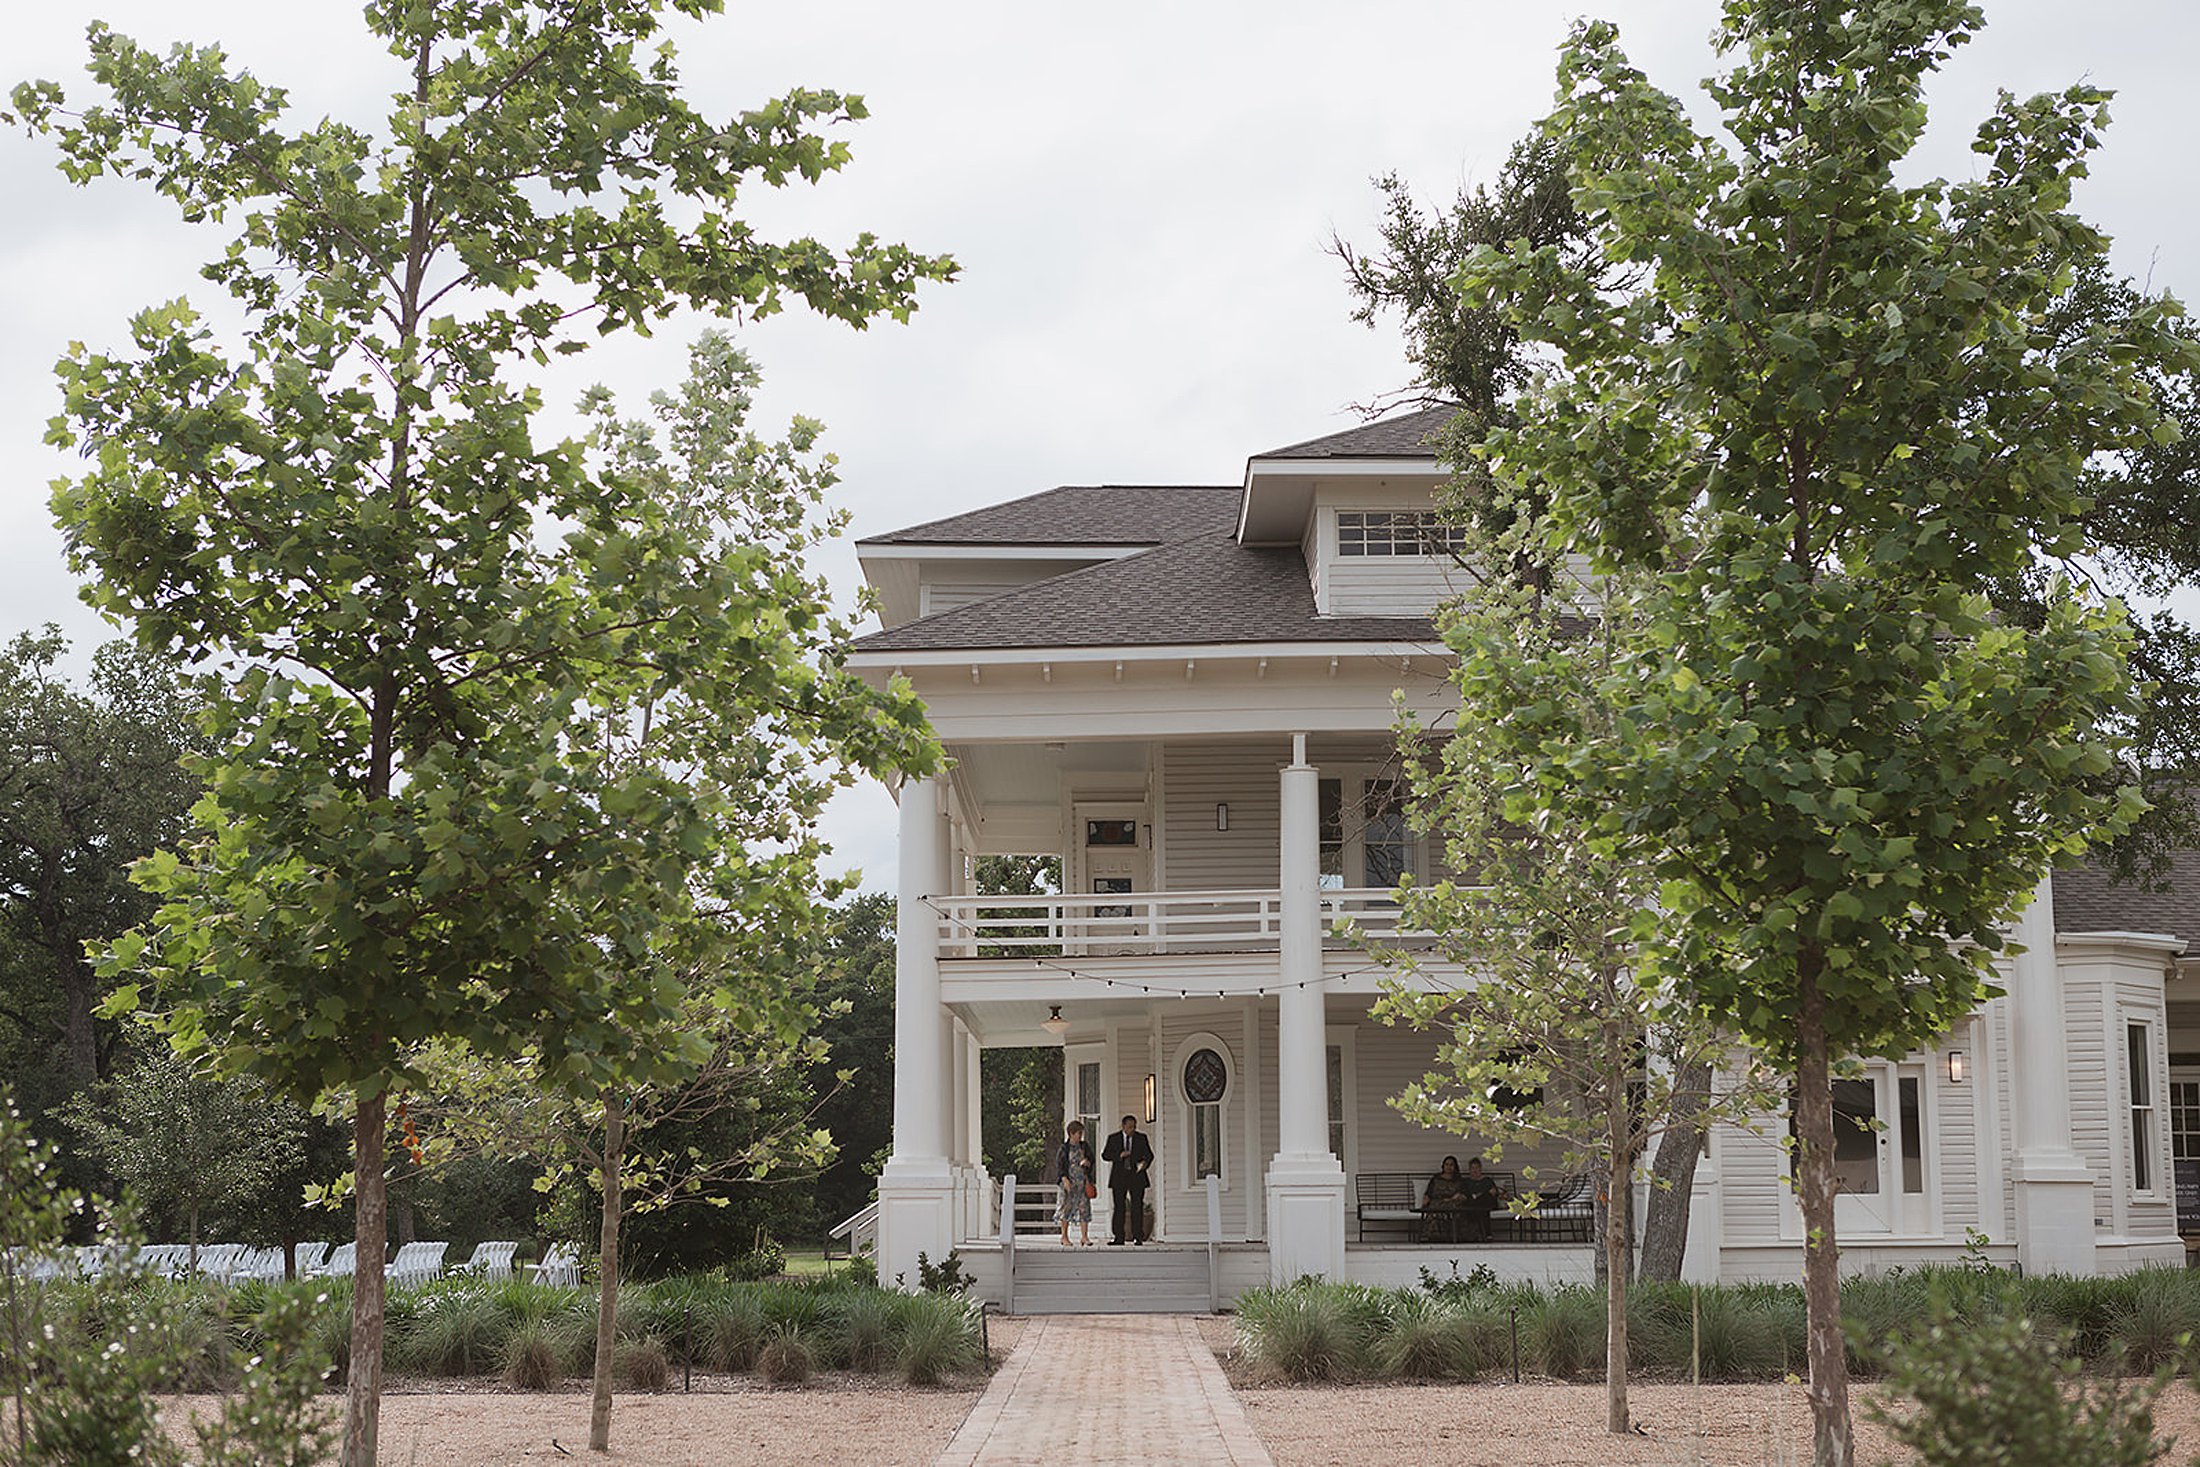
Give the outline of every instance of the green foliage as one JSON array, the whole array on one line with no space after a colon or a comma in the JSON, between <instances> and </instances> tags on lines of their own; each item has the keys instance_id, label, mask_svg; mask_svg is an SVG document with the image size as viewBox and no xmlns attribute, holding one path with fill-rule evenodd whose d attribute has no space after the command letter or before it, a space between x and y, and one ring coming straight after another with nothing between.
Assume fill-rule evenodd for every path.
<instances>
[{"instance_id":1,"label":"green foliage","mask_svg":"<svg viewBox=\"0 0 2200 1467\"><path fill-rule=\"evenodd\" d=\"M2017 1311L1965 1319L1938 1308L1918 1334L1890 1351L1887 1381L1891 1393L1915 1400L1915 1411L1898 1411L1873 1403L1872 1415L1926 1467L2146 1467L2166 1453L2155 1439L2153 1406L2172 1378L2167 1370L2137 1384L2115 1377L2087 1379L2067 1343Z\"/></svg>"},{"instance_id":2,"label":"green foliage","mask_svg":"<svg viewBox=\"0 0 2200 1467\"><path fill-rule=\"evenodd\" d=\"M64 1111L65 1118L138 1205L170 1216L195 1249L203 1215L212 1212L232 1219L267 1201L277 1186L302 1166L308 1117L300 1107L280 1099L252 1077L219 1078L161 1047L114 1080L98 1086Z\"/></svg>"},{"instance_id":3,"label":"green foliage","mask_svg":"<svg viewBox=\"0 0 2200 1467\"><path fill-rule=\"evenodd\" d=\"M969 1301L945 1294L893 1295L893 1322L899 1337L888 1346L892 1369L907 1384L923 1387L939 1385L953 1375L982 1367L985 1363L980 1307Z\"/></svg>"},{"instance_id":4,"label":"green foliage","mask_svg":"<svg viewBox=\"0 0 2200 1467\"><path fill-rule=\"evenodd\" d=\"M922 1293L945 1295L965 1295L977 1284L976 1277L965 1269L957 1251L952 1249L935 1264L920 1250L918 1257L918 1288Z\"/></svg>"},{"instance_id":5,"label":"green foliage","mask_svg":"<svg viewBox=\"0 0 2200 1467\"><path fill-rule=\"evenodd\" d=\"M315 1347L315 1317L326 1301L295 1291L258 1290L243 1299L253 1309L249 1321L231 1312L229 1297L205 1283L146 1278L123 1263L139 1245L134 1229L109 1223L100 1235L113 1260L96 1280L37 1281L28 1272L33 1263L65 1257L61 1234L80 1201L51 1183L51 1152L32 1139L4 1092L0 1092L0 1387L7 1391L8 1432L21 1425L10 1462L20 1467L115 1467L182 1462L181 1453L159 1424L159 1395L222 1388L225 1399L194 1428L205 1467L305 1467L324 1458L332 1433L319 1397L327 1359Z\"/></svg>"},{"instance_id":6,"label":"green foliage","mask_svg":"<svg viewBox=\"0 0 2200 1467\"><path fill-rule=\"evenodd\" d=\"M1304 1281L1286 1287L1249 1291L1237 1301L1237 1336L1243 1356L1257 1370L1272 1377L1294 1381L1318 1381L1348 1378L1364 1367L1368 1343L1367 1319L1346 1286Z\"/></svg>"},{"instance_id":7,"label":"green foliage","mask_svg":"<svg viewBox=\"0 0 2200 1467\"><path fill-rule=\"evenodd\" d=\"M655 425L619 422L599 392L585 443L540 435L536 366L682 310L757 319L793 300L852 326L910 315L919 283L951 277L953 264L863 235L844 247L763 238L732 213L742 188L822 179L850 156L828 130L866 115L861 99L805 89L723 120L683 101L659 0L538 8L432 2L367 7L368 40L409 74L383 118L293 120L286 95L208 47L154 52L95 22L88 31L94 100L73 103L50 81L15 88L12 119L53 140L68 178L139 180L229 239L204 272L233 308L209 317L180 299L138 313L125 349L70 351L52 441L84 452L85 471L55 488L54 509L90 599L149 648L195 663L212 752L192 765L208 786L187 839L136 870L159 910L100 957L115 1014L150 998L174 1044L304 1101L334 1088L357 1100L362 1226L380 1210L382 1100L433 1041L457 1041L494 1060L525 1055L565 1095L681 1079L710 1057L683 1004L702 988L733 1030L798 1044L812 1013L794 982L817 903L839 889L819 871L818 810L858 770L931 769L938 756L907 689L874 692L843 667L849 630L804 559L840 522L812 518L832 471L807 420L773 443L746 428L757 372L720 336L699 342L686 389L654 400ZM355 1467L374 1454L374 1400L357 1393L345 1454ZM377 1351L378 1280L357 1289L363 1342Z\"/></svg>"},{"instance_id":8,"label":"green foliage","mask_svg":"<svg viewBox=\"0 0 2200 1467\"><path fill-rule=\"evenodd\" d=\"M159 657L116 642L95 651L87 687L72 687L57 674L69 645L50 625L40 633L18 635L0 651L0 1007L0 1069L25 1108L41 1114L113 1072L120 1033L96 1014L106 991L85 951L85 943L126 930L150 914L153 903L127 880L130 864L180 835L197 786L178 761L200 743L173 668Z\"/></svg>"}]
</instances>

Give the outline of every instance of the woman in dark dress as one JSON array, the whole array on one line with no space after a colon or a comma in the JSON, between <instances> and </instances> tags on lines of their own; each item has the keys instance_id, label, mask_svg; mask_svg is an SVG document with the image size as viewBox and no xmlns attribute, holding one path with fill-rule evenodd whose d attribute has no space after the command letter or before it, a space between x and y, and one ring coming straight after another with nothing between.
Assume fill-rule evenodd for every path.
<instances>
[{"instance_id":1,"label":"woman in dark dress","mask_svg":"<svg viewBox=\"0 0 2200 1467\"><path fill-rule=\"evenodd\" d=\"M1423 1212L1422 1237L1424 1241L1436 1241L1440 1230L1457 1239L1457 1220L1466 1203L1466 1182L1455 1156L1446 1156L1425 1190L1420 1205Z\"/></svg>"}]
</instances>

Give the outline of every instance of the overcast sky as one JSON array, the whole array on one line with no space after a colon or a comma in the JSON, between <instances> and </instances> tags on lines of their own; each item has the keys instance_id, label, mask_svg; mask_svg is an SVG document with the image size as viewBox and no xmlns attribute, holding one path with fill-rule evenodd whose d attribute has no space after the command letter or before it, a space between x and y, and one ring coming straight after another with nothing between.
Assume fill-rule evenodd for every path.
<instances>
[{"instance_id":1,"label":"overcast sky","mask_svg":"<svg viewBox=\"0 0 2200 1467\"><path fill-rule=\"evenodd\" d=\"M1554 49L1574 15L1614 18L1637 65L1704 114L1696 82L1711 69L1712 0L1590 4L1311 4L1296 0L1075 8L1033 4L731 3L724 16L677 30L688 92L706 112L728 113L800 84L863 93L873 116L847 132L856 161L823 187L758 196L747 214L776 231L843 240L863 228L959 259L962 280L928 292L913 324L855 333L790 313L741 334L766 371L765 423L799 411L824 420L860 536L1071 482L1235 483L1249 453L1352 424L1353 406L1404 382L1397 333L1355 326L1328 238L1371 239L1377 212L1371 177L1394 169L1432 201L1494 176L1509 146L1549 107ZM131 311L178 294L210 295L194 272L222 240L215 228L190 229L141 186L70 187L54 170L48 144L0 136L0 191L15 217L0 247L0 635L56 620L85 646L112 633L78 601L46 512L47 483L70 464L40 442L58 399L49 369L69 340L119 347ZM1971 129L2002 86L2024 95L2084 78L2116 90L2115 125L2077 204L2116 236L2118 266L2189 298L2200 294L2200 211L2193 202L2191 59L2200 53L2200 7L2163 0L1990 0L1987 31L1941 75L1923 168L1967 177ZM145 42L218 42L307 114L374 118L398 79L345 0L50 0L11 12L5 71L80 84L84 27L95 16ZM596 351L552 390L561 402L598 380L635 402L682 373L693 321ZM893 817L884 793L870 789L835 806L828 834L872 886L892 883ZM856 583L854 556L843 548L824 563L837 586Z\"/></svg>"}]
</instances>

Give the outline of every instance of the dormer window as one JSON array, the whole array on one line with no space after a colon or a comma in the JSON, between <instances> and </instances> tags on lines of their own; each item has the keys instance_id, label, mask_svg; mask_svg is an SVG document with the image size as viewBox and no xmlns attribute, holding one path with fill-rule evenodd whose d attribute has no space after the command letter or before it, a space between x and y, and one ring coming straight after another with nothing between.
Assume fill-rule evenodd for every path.
<instances>
[{"instance_id":1,"label":"dormer window","mask_svg":"<svg viewBox=\"0 0 2200 1467\"><path fill-rule=\"evenodd\" d=\"M1448 522L1433 510L1390 510L1380 511L1340 510L1337 514L1338 555L1345 557L1388 557L1445 555L1464 551L1465 528Z\"/></svg>"}]
</instances>

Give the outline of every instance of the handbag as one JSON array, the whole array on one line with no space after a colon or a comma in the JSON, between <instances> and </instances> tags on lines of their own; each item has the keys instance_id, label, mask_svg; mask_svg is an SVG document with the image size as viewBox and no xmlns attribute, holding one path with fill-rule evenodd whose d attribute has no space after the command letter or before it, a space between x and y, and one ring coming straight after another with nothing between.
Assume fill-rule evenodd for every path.
<instances>
[{"instance_id":1,"label":"handbag","mask_svg":"<svg viewBox=\"0 0 2200 1467\"><path fill-rule=\"evenodd\" d=\"M1085 1195L1088 1200L1093 1199L1097 1197L1097 1185L1089 1180L1085 1185Z\"/></svg>"}]
</instances>

